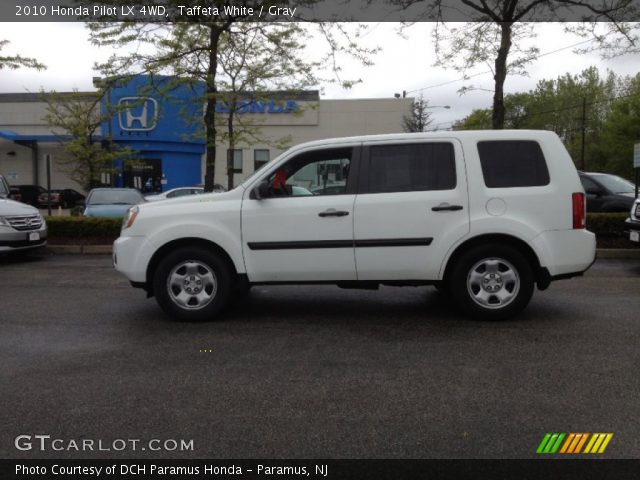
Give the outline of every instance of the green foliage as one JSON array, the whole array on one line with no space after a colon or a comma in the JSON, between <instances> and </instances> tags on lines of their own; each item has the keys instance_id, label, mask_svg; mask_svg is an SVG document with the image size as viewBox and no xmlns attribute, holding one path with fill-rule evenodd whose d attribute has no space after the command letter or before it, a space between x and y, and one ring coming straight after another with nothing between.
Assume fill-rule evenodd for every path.
<instances>
[{"instance_id":1,"label":"green foliage","mask_svg":"<svg viewBox=\"0 0 640 480\"><path fill-rule=\"evenodd\" d=\"M620 77L610 72L602 79L594 66L576 75L566 74L556 79L539 81L534 90L505 96L505 127L517 129L538 129L554 131L560 136L578 168L586 170L609 172L628 178L633 178L632 163L633 144L640 141L640 74L633 78ZM491 129L491 108L475 110L467 117L454 125L454 129Z\"/></svg>"},{"instance_id":2,"label":"green foliage","mask_svg":"<svg viewBox=\"0 0 640 480\"><path fill-rule=\"evenodd\" d=\"M428 111L428 102L421 96L413 102L411 114L403 116L403 130L406 132L424 132L432 122L431 118L431 112Z\"/></svg>"},{"instance_id":3,"label":"green foliage","mask_svg":"<svg viewBox=\"0 0 640 480\"><path fill-rule=\"evenodd\" d=\"M106 149L95 138L104 122L110 121L115 111L101 111L101 102L109 87L105 85L94 94L88 94L75 92L62 94L54 92L42 93L42 98L47 104L45 119L50 126L58 133L62 135L61 146L67 155L56 160L68 176L87 190L101 185L101 173L115 173L113 165L115 160L132 156L133 151L127 148L120 147L110 142Z\"/></svg>"},{"instance_id":4,"label":"green foliage","mask_svg":"<svg viewBox=\"0 0 640 480\"><path fill-rule=\"evenodd\" d=\"M80 240L87 237L105 237L105 244L119 236L122 223L122 219L118 218L101 218L70 216L51 216L46 218L49 237L58 237L71 238Z\"/></svg>"},{"instance_id":5,"label":"green foliage","mask_svg":"<svg viewBox=\"0 0 640 480\"><path fill-rule=\"evenodd\" d=\"M127 53L116 55L97 68L108 78L137 73L172 75L178 83L189 85L201 81L205 86L202 102L205 106L203 119L204 136L207 149L205 163L205 188L211 189L213 185L219 124L216 112L216 102L232 100L225 92L238 92L242 82L236 82L238 89L231 88L232 77L246 82L244 87L252 92L280 89L298 89L324 81L316 76L321 67L331 65L336 77L346 87L354 81L339 79L338 56L348 55L368 65L370 55L377 50L362 49L340 24L317 24L322 36L326 39L329 51L326 56L314 60L306 47L311 37L307 25L287 22L245 22L246 18L222 15L212 20L210 16L192 17L190 23L171 18L164 24L148 24L137 22L95 22L89 24L92 42L99 46L122 47L133 45L137 48L123 48ZM165 4L169 11L178 11L176 7L185 3L177 0L166 0ZM219 7L222 2L211 0L198 1L199 6ZM109 0L110 5L130 4L124 0ZM240 142L235 132L231 132L230 141ZM356 38L362 29L356 29Z\"/></svg>"},{"instance_id":6,"label":"green foliage","mask_svg":"<svg viewBox=\"0 0 640 480\"><path fill-rule=\"evenodd\" d=\"M606 238L622 238L624 229L624 220L629 217L629 213L588 213L586 224L588 230L596 234L597 239Z\"/></svg>"},{"instance_id":7,"label":"green foliage","mask_svg":"<svg viewBox=\"0 0 640 480\"><path fill-rule=\"evenodd\" d=\"M35 59L27 57L23 57L19 55L10 56L6 56L0 55L0 71L4 68L13 69L17 69L22 67L29 68L33 68L38 70L42 70L46 68L46 67ZM6 40L0 40L0 52L9 42Z\"/></svg>"},{"instance_id":8,"label":"green foliage","mask_svg":"<svg viewBox=\"0 0 640 480\"><path fill-rule=\"evenodd\" d=\"M565 28L584 37L590 37L598 49L611 56L638 51L640 26L633 22L624 22L624 18L630 18L637 14L637 8L630 0L612 0L608 2L595 2L587 0L463 0L463 4L472 12L473 22L462 24L452 23L453 27L439 21L434 31L434 42L437 58L437 64L446 68L453 68L464 74L480 65L490 65L494 79L494 96L491 112L492 128L499 129L506 127L504 84L507 76L515 74L524 75L528 64L539 57L539 49L535 46L526 47L526 41L536 36L532 19L550 21L564 21L562 11L568 8L578 12L582 22L570 24ZM441 0L433 0L426 8L428 13L440 18L443 10L459 8ZM399 2L404 8L418 2L418 0L406 0ZM598 21L607 26L601 29L598 25Z\"/></svg>"},{"instance_id":9,"label":"green foliage","mask_svg":"<svg viewBox=\"0 0 640 480\"><path fill-rule=\"evenodd\" d=\"M632 79L628 79L626 87L620 90L621 96L611 104L611 108L607 117L603 123L598 142L594 149L595 160L598 169L603 169L627 178L634 178L633 165L633 152L634 144L640 142L640 74Z\"/></svg>"}]
</instances>

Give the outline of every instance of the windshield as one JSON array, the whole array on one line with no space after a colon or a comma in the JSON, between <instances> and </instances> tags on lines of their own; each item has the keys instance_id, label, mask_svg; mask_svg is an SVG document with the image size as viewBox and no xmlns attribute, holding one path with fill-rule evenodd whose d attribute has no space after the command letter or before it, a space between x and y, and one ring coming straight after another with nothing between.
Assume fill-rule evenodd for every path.
<instances>
[{"instance_id":1,"label":"windshield","mask_svg":"<svg viewBox=\"0 0 640 480\"><path fill-rule=\"evenodd\" d=\"M613 193L617 194L622 193L631 193L635 192L635 186L630 182L620 177L613 175L598 175L593 177L602 184L605 188Z\"/></svg>"},{"instance_id":2,"label":"windshield","mask_svg":"<svg viewBox=\"0 0 640 480\"><path fill-rule=\"evenodd\" d=\"M141 194L139 192L132 190L97 190L92 193L87 203L89 205L114 205L118 204L133 205L144 202Z\"/></svg>"}]
</instances>

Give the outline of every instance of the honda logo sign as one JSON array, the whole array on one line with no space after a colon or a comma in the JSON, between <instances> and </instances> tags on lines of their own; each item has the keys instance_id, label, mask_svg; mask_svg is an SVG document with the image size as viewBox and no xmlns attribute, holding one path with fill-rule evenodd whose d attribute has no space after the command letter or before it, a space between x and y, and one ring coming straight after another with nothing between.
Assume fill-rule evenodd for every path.
<instances>
[{"instance_id":1,"label":"honda logo sign","mask_svg":"<svg viewBox=\"0 0 640 480\"><path fill-rule=\"evenodd\" d=\"M119 125L121 130L126 131L150 131L156 128L158 117L158 104L155 99L148 97L124 97L119 100L118 104L120 108L119 115Z\"/></svg>"}]
</instances>

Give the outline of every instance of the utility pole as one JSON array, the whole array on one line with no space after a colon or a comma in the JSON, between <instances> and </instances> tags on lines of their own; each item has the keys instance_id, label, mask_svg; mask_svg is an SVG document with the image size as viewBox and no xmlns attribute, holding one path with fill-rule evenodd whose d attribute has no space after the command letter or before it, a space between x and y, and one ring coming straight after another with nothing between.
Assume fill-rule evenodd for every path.
<instances>
[{"instance_id":1,"label":"utility pole","mask_svg":"<svg viewBox=\"0 0 640 480\"><path fill-rule=\"evenodd\" d=\"M585 158L585 148L586 126L586 97L583 97L582 110L581 134L581 155L580 168L582 171L586 171Z\"/></svg>"}]
</instances>

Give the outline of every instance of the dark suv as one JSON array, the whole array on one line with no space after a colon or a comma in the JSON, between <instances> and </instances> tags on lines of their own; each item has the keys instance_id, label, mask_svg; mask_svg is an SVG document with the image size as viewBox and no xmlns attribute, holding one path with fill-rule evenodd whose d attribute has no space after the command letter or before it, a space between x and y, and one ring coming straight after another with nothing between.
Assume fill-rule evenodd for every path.
<instances>
[{"instance_id":1,"label":"dark suv","mask_svg":"<svg viewBox=\"0 0 640 480\"><path fill-rule=\"evenodd\" d=\"M634 202L635 196L635 186L630 182L618 176L604 173L579 172L580 179L586 194L586 206L587 212L629 212Z\"/></svg>"}]
</instances>

